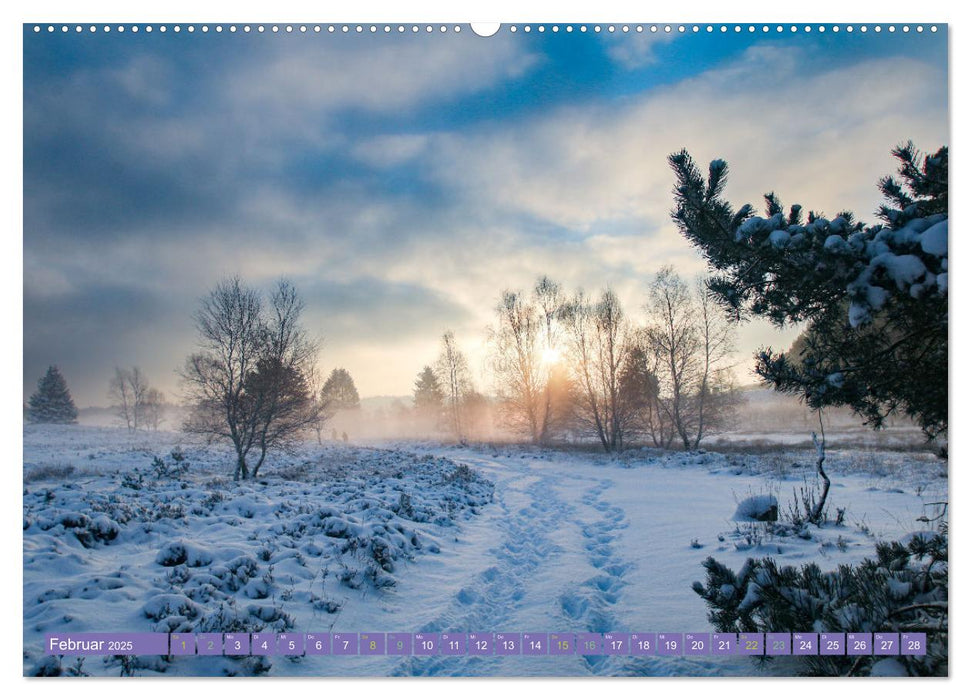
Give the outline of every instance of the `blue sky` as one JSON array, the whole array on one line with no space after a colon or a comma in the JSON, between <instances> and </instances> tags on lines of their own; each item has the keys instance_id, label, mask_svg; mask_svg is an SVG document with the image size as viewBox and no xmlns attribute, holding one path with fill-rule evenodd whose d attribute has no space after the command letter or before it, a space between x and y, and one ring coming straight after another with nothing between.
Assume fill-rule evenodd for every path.
<instances>
[{"instance_id":1,"label":"blue sky","mask_svg":"<svg viewBox=\"0 0 971 700\"><path fill-rule=\"evenodd\" d=\"M894 167L888 150L908 138L928 151L948 142L946 29L936 33L628 34L504 31L486 40L470 33L312 34L36 33L24 27L24 388L28 395L47 364L60 364L80 405L103 404L113 366L139 364L162 389L177 391L175 370L194 343L191 316L200 296L223 276L235 274L263 287L285 274L307 299L307 325L324 340L320 369L347 366L364 395L408 393L416 373L434 358L439 334L451 327L479 369L493 301L504 288L528 287L539 274L549 273L571 288L614 286L636 320L651 273L669 262L690 276L704 271L700 258L681 240L669 218L671 181L664 156L686 146L699 161L726 158L734 171L727 195L737 204L758 200L766 190L820 211L852 208L868 219L878 203L874 182ZM742 370L760 343L787 344L793 336L756 323L742 329L739 357Z\"/></svg>"}]
</instances>

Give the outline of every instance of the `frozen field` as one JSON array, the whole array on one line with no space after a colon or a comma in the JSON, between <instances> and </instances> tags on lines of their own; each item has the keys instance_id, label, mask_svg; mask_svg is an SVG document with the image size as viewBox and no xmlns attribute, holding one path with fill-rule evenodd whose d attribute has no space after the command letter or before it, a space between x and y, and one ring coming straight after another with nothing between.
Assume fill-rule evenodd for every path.
<instances>
[{"instance_id":1,"label":"frozen field","mask_svg":"<svg viewBox=\"0 0 971 700\"><path fill-rule=\"evenodd\" d=\"M811 474L812 454L799 448L765 455L631 451L618 456L512 447L456 447L403 443L365 447L308 443L299 453L267 463L258 482L232 483L232 456L224 449L192 444L176 433L129 435L125 430L77 426L27 426L24 431L24 673L55 667L42 653L43 637L48 632L292 630L298 632L707 631L706 607L690 586L705 576L700 562L710 555L736 569L748 556L772 556L789 564L815 560L826 570L873 554L873 542L919 530L926 503L947 499L946 463L924 453L832 451L826 464L833 481L830 512L845 508L843 525L812 529L810 539L772 536L763 524L732 522L738 502L751 495L774 494L782 511ZM747 659L595 657L389 657L146 658L135 675L267 674L272 675L668 675L751 674L757 670ZM79 670L94 675L119 675L120 659L90 657ZM777 661L760 672L793 673L793 667ZM63 671L70 672L75 660L64 658Z\"/></svg>"}]
</instances>

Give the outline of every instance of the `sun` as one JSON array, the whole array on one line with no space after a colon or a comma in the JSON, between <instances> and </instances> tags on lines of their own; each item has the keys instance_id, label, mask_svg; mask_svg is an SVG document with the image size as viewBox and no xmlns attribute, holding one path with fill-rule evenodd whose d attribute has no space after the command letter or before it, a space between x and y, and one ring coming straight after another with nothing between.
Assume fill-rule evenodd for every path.
<instances>
[{"instance_id":1,"label":"sun","mask_svg":"<svg viewBox=\"0 0 971 700\"><path fill-rule=\"evenodd\" d=\"M543 350L541 357L541 364L545 367L549 368L557 364L561 358L561 353L559 349L555 347L548 347Z\"/></svg>"}]
</instances>

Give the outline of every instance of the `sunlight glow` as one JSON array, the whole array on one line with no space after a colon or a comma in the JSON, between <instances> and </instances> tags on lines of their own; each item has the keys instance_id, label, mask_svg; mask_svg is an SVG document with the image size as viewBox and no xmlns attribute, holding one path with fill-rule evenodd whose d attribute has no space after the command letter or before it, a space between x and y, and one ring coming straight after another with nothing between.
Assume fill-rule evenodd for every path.
<instances>
[{"instance_id":1,"label":"sunlight glow","mask_svg":"<svg viewBox=\"0 0 971 700\"><path fill-rule=\"evenodd\" d=\"M542 365L546 368L552 367L560 361L561 357L561 353L559 349L555 347L548 347L543 350L541 358Z\"/></svg>"}]
</instances>

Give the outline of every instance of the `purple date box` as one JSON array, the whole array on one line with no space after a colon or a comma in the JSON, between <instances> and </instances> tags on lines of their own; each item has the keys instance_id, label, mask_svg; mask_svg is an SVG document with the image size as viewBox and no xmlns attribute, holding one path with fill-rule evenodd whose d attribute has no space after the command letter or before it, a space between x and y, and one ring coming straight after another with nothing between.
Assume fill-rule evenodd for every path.
<instances>
[{"instance_id":1,"label":"purple date box","mask_svg":"<svg viewBox=\"0 0 971 700\"><path fill-rule=\"evenodd\" d=\"M435 633L415 633L413 640L413 653L416 655L435 655L439 653L439 634Z\"/></svg>"},{"instance_id":2,"label":"purple date box","mask_svg":"<svg viewBox=\"0 0 971 700\"><path fill-rule=\"evenodd\" d=\"M903 655L916 656L922 656L927 654L927 644L926 633L916 633L908 632L901 634L901 649L900 653Z\"/></svg>"},{"instance_id":3,"label":"purple date box","mask_svg":"<svg viewBox=\"0 0 971 700\"><path fill-rule=\"evenodd\" d=\"M548 654L548 639L549 635L545 633L524 633L522 637L522 654L534 656Z\"/></svg>"},{"instance_id":4,"label":"purple date box","mask_svg":"<svg viewBox=\"0 0 971 700\"><path fill-rule=\"evenodd\" d=\"M817 633L793 633L793 655L817 655L819 652L819 637Z\"/></svg>"},{"instance_id":5,"label":"purple date box","mask_svg":"<svg viewBox=\"0 0 971 700\"><path fill-rule=\"evenodd\" d=\"M412 635L408 633L388 633L386 642L387 646L387 653L393 655L405 655L410 656L412 653Z\"/></svg>"},{"instance_id":6,"label":"purple date box","mask_svg":"<svg viewBox=\"0 0 971 700\"><path fill-rule=\"evenodd\" d=\"M277 651L278 655L293 656L302 656L304 649L304 635L293 633L281 633L276 635Z\"/></svg>"},{"instance_id":7,"label":"purple date box","mask_svg":"<svg viewBox=\"0 0 971 700\"><path fill-rule=\"evenodd\" d=\"M587 638L592 639L592 635L576 635L572 633L550 633L548 641L548 653L551 655L571 655L576 653L580 648L580 642L581 638Z\"/></svg>"},{"instance_id":8,"label":"purple date box","mask_svg":"<svg viewBox=\"0 0 971 700\"><path fill-rule=\"evenodd\" d=\"M637 656L642 656L653 655L656 653L657 641L657 635L653 633L633 633L630 637L630 644L631 654Z\"/></svg>"},{"instance_id":9,"label":"purple date box","mask_svg":"<svg viewBox=\"0 0 971 700\"><path fill-rule=\"evenodd\" d=\"M767 633L765 637L765 654L772 656L784 656L792 654L791 643L791 633Z\"/></svg>"},{"instance_id":10,"label":"purple date box","mask_svg":"<svg viewBox=\"0 0 971 700\"><path fill-rule=\"evenodd\" d=\"M711 650L711 655L733 655L737 653L737 633L715 633L712 635Z\"/></svg>"},{"instance_id":11,"label":"purple date box","mask_svg":"<svg viewBox=\"0 0 971 700\"><path fill-rule=\"evenodd\" d=\"M330 655L331 651L330 637L330 633L307 633L305 639L305 649L307 655Z\"/></svg>"},{"instance_id":12,"label":"purple date box","mask_svg":"<svg viewBox=\"0 0 971 700\"><path fill-rule=\"evenodd\" d=\"M631 651L630 641L631 635L627 633L605 633L603 637L604 653L610 655L630 655Z\"/></svg>"},{"instance_id":13,"label":"purple date box","mask_svg":"<svg viewBox=\"0 0 971 700\"><path fill-rule=\"evenodd\" d=\"M495 651L496 655L520 655L522 652L522 637L520 633L497 633L495 637Z\"/></svg>"},{"instance_id":14,"label":"purple date box","mask_svg":"<svg viewBox=\"0 0 971 700\"><path fill-rule=\"evenodd\" d=\"M173 655L196 655L196 650L195 635L190 633L174 633L170 635L170 653Z\"/></svg>"},{"instance_id":15,"label":"purple date box","mask_svg":"<svg viewBox=\"0 0 971 700\"><path fill-rule=\"evenodd\" d=\"M250 637L249 633L226 633L224 636L224 654L231 656L248 656L251 650Z\"/></svg>"},{"instance_id":16,"label":"purple date box","mask_svg":"<svg viewBox=\"0 0 971 700\"><path fill-rule=\"evenodd\" d=\"M267 656L276 654L276 635L273 633L253 633L251 636L251 653L254 655Z\"/></svg>"},{"instance_id":17,"label":"purple date box","mask_svg":"<svg viewBox=\"0 0 971 700\"><path fill-rule=\"evenodd\" d=\"M820 655L845 655L846 651L846 638L845 633L821 633L819 643Z\"/></svg>"},{"instance_id":18,"label":"purple date box","mask_svg":"<svg viewBox=\"0 0 971 700\"><path fill-rule=\"evenodd\" d=\"M576 653L588 656L593 655L600 655L604 654L604 650L603 635L599 633L583 633L575 635L575 643ZM553 653L553 639L551 635L551 653Z\"/></svg>"},{"instance_id":19,"label":"purple date box","mask_svg":"<svg viewBox=\"0 0 971 700\"><path fill-rule=\"evenodd\" d=\"M467 652L467 635L464 633L442 633L440 639L440 653L444 655L465 655Z\"/></svg>"},{"instance_id":20,"label":"purple date box","mask_svg":"<svg viewBox=\"0 0 971 700\"><path fill-rule=\"evenodd\" d=\"M492 655L494 652L494 644L493 635L489 633L470 633L468 636L468 654L481 656L486 655Z\"/></svg>"},{"instance_id":21,"label":"purple date box","mask_svg":"<svg viewBox=\"0 0 971 700\"><path fill-rule=\"evenodd\" d=\"M874 633L874 654L882 656L898 655L900 648L900 637L899 633Z\"/></svg>"},{"instance_id":22,"label":"purple date box","mask_svg":"<svg viewBox=\"0 0 971 700\"><path fill-rule=\"evenodd\" d=\"M657 636L657 642L656 653L660 655L673 656L677 656L682 655L684 642L682 633L659 633Z\"/></svg>"},{"instance_id":23,"label":"purple date box","mask_svg":"<svg viewBox=\"0 0 971 700\"><path fill-rule=\"evenodd\" d=\"M198 655L223 655L223 638L221 633L200 633L196 635Z\"/></svg>"},{"instance_id":24,"label":"purple date box","mask_svg":"<svg viewBox=\"0 0 971 700\"><path fill-rule=\"evenodd\" d=\"M711 636L709 633L686 633L684 640L684 654L694 656L710 654Z\"/></svg>"},{"instance_id":25,"label":"purple date box","mask_svg":"<svg viewBox=\"0 0 971 700\"><path fill-rule=\"evenodd\" d=\"M384 655L386 638L384 633L361 633L359 639L359 653L362 655Z\"/></svg>"},{"instance_id":26,"label":"purple date box","mask_svg":"<svg viewBox=\"0 0 971 700\"><path fill-rule=\"evenodd\" d=\"M763 655L765 652L765 642L763 633L739 633L738 640L738 654L745 655Z\"/></svg>"},{"instance_id":27,"label":"purple date box","mask_svg":"<svg viewBox=\"0 0 971 700\"><path fill-rule=\"evenodd\" d=\"M870 655L873 649L872 642L872 635L869 633L847 633L846 638L846 653L850 656L857 656Z\"/></svg>"},{"instance_id":28,"label":"purple date box","mask_svg":"<svg viewBox=\"0 0 971 700\"><path fill-rule=\"evenodd\" d=\"M358 655L358 633L335 633L332 635L331 646L333 655Z\"/></svg>"}]
</instances>

